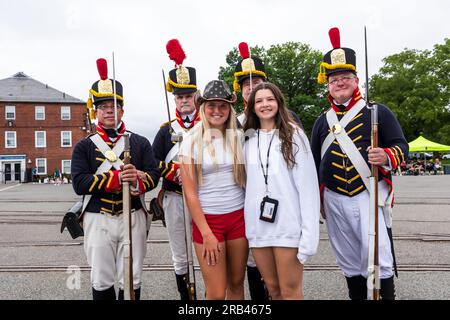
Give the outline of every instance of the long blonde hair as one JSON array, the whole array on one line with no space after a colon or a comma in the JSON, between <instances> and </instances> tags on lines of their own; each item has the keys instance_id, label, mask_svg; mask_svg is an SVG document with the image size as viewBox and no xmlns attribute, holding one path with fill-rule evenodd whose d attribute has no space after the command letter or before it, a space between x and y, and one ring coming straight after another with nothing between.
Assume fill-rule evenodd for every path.
<instances>
[{"instance_id":1,"label":"long blonde hair","mask_svg":"<svg viewBox=\"0 0 450 320\"><path fill-rule=\"evenodd\" d=\"M236 184L241 187L245 186L246 179L245 170L243 151L242 147L243 143L243 134L238 134L237 122L236 113L231 104L229 104L230 110L229 116L225 124L225 129L222 135L224 138L224 152L231 152L233 160L233 174ZM193 137L191 147L190 145L191 154L194 154L194 147L197 147L198 153L198 157L195 163L195 169L197 177L197 181L198 185L201 185L203 181L203 150L204 146L213 159L213 163L217 165L217 160L215 156L215 150L212 139L211 132L213 130L206 119L205 112L205 104L208 102L203 102L199 109L199 113L201 122L193 128ZM193 172L189 173L193 176Z\"/></svg>"}]
</instances>

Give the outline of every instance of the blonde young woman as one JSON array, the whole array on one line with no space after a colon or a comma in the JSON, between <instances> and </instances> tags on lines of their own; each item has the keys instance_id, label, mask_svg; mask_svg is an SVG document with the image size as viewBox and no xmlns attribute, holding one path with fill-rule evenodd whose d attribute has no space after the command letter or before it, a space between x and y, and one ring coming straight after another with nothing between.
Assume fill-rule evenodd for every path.
<instances>
[{"instance_id":1,"label":"blonde young woman","mask_svg":"<svg viewBox=\"0 0 450 320\"><path fill-rule=\"evenodd\" d=\"M289 113L280 89L273 84L266 82L256 86L250 96L246 112L247 120L243 128L249 137L245 144L245 158L247 177L245 208L246 235L253 255L272 299L303 299L302 287L303 265L308 258L316 253L319 241L319 223L320 207L318 183L314 161L307 137L303 131L295 122Z\"/></svg>"},{"instance_id":2,"label":"blonde young woman","mask_svg":"<svg viewBox=\"0 0 450 320\"><path fill-rule=\"evenodd\" d=\"M245 237L244 212L244 201L245 171L243 162L242 135L236 128L236 115L233 107L236 97L230 90L224 81L214 80L207 84L203 96L199 93L196 97L196 104L200 106L199 110L201 121L185 138L180 151L181 165L181 176L187 205L193 220L193 240L203 277L207 300L216 299L227 299L231 300L244 299L244 285L245 271L248 254L248 243Z\"/></svg>"}]
</instances>

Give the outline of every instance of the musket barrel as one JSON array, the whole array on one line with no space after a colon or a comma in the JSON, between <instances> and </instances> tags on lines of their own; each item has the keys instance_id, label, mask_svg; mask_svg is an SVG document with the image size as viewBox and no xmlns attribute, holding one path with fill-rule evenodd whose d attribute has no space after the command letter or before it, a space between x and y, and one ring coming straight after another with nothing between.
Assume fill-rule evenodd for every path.
<instances>
[{"instance_id":1,"label":"musket barrel","mask_svg":"<svg viewBox=\"0 0 450 320\"><path fill-rule=\"evenodd\" d=\"M122 183L123 191L123 217L125 234L124 249L124 300L134 300L133 278L133 274L132 235L131 210L130 187L129 182L125 181ZM130 150L129 135L125 133L123 136L125 146L124 149L124 159L123 161L125 165L130 163Z\"/></svg>"},{"instance_id":2,"label":"musket barrel","mask_svg":"<svg viewBox=\"0 0 450 320\"><path fill-rule=\"evenodd\" d=\"M368 299L379 300L380 298L380 280L379 251L379 232L378 228L379 224L378 187L378 166L374 165L371 165L370 189L369 232L369 245L368 268L368 280L367 278ZM369 98L369 86L368 63L367 34L366 26L364 28L365 55L366 85L366 103L371 112L371 148L373 149L378 148L378 108L376 104L371 105Z\"/></svg>"}]
</instances>

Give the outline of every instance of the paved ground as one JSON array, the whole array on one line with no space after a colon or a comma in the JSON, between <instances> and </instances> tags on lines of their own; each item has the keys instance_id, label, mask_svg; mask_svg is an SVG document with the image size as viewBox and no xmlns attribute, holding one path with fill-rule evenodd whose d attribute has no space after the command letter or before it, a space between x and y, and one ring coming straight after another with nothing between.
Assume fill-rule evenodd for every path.
<instances>
[{"instance_id":1,"label":"paved ground","mask_svg":"<svg viewBox=\"0 0 450 320\"><path fill-rule=\"evenodd\" d=\"M0 299L91 299L88 267L82 245L82 238L72 240L67 231L60 235L59 230L62 216L78 197L74 194L70 185L61 186L25 184L21 185L0 185ZM395 177L396 191L396 205L394 213L394 235L400 274L396 282L398 299L450 299L450 176ZM167 240L167 231L159 222L151 226L144 275L143 299L178 299L171 263L170 249ZM318 253L306 264L304 278L305 299L346 299L345 280L335 265L335 261L330 249L325 226L321 225L321 239ZM205 295L200 272L196 271L198 297ZM77 271L79 267L79 278L74 277Z\"/></svg>"}]
</instances>

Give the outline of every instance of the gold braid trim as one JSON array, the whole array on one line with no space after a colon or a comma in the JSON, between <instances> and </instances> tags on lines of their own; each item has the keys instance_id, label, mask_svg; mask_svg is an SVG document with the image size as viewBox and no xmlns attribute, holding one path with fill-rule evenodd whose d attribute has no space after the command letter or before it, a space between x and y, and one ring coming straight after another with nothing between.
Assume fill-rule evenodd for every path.
<instances>
[{"instance_id":1,"label":"gold braid trim","mask_svg":"<svg viewBox=\"0 0 450 320\"><path fill-rule=\"evenodd\" d=\"M324 84L327 82L326 75L326 70L345 69L349 69L356 72L356 68L354 65L350 64L331 64L324 62L320 63L320 68L318 76L318 83L320 84Z\"/></svg>"},{"instance_id":2,"label":"gold braid trim","mask_svg":"<svg viewBox=\"0 0 450 320\"><path fill-rule=\"evenodd\" d=\"M235 92L240 92L241 90L240 86L238 82L238 77L250 74L250 73L265 77L266 78L267 78L266 73L258 70L248 70L250 71L245 71L235 72L234 75L235 78L233 84L233 88Z\"/></svg>"},{"instance_id":3,"label":"gold braid trim","mask_svg":"<svg viewBox=\"0 0 450 320\"><path fill-rule=\"evenodd\" d=\"M100 93L91 88L89 91L94 97L110 97L114 98L114 94L112 93ZM116 97L123 102L124 101L123 97L117 94L115 94Z\"/></svg>"},{"instance_id":4,"label":"gold braid trim","mask_svg":"<svg viewBox=\"0 0 450 320\"><path fill-rule=\"evenodd\" d=\"M193 89L197 89L197 87L196 85L188 84L180 84L175 82L170 79L169 79L166 85L166 89L168 92L172 92L173 91L172 87L180 88L181 89L185 89L189 88Z\"/></svg>"}]
</instances>

